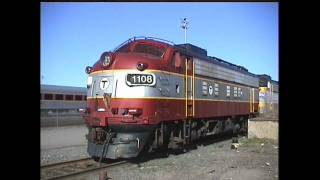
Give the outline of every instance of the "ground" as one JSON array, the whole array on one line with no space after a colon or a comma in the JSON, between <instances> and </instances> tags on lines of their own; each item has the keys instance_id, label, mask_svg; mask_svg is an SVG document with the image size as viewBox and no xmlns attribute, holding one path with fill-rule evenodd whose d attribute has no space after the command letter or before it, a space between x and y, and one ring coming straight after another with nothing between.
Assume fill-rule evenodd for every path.
<instances>
[{"instance_id":1,"label":"ground","mask_svg":"<svg viewBox=\"0 0 320 180\"><path fill-rule=\"evenodd\" d=\"M156 157L142 161L136 161L124 166L118 167L108 170L108 177L112 179L150 179L157 180L170 179L174 180L179 179L206 179L214 180L218 179L225 180L269 180L278 179L278 146L276 141L264 139L248 139L244 137L239 139L240 145L237 150L231 148L232 140L229 138L204 145L199 144L197 147L185 153L171 153L168 158L160 157ZM86 150L86 144L83 138L87 131L84 126L41 129L41 164L45 164L87 157ZM86 179L98 179L97 175L83 178Z\"/></svg>"},{"instance_id":2,"label":"ground","mask_svg":"<svg viewBox=\"0 0 320 180\"><path fill-rule=\"evenodd\" d=\"M238 150L231 149L231 139L229 139L203 146L198 146L198 148L185 153L178 154L176 155L172 154L167 158L156 158L149 161L131 165L125 168L115 168L108 171L108 177L115 179L173 179L187 179L234 180L265 180L278 179L278 146L271 141L264 139L253 139L241 138Z\"/></svg>"}]
</instances>

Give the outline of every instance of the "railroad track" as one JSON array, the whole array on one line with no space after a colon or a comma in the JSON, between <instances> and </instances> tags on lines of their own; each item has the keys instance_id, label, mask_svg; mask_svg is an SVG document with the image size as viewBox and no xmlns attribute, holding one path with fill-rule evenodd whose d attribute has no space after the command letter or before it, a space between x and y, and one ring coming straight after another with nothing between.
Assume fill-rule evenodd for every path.
<instances>
[{"instance_id":1,"label":"railroad track","mask_svg":"<svg viewBox=\"0 0 320 180\"><path fill-rule=\"evenodd\" d=\"M96 162L90 158L83 158L85 159L81 159L63 162L57 163L41 166L41 179L51 180L56 179L61 179L70 178L95 172L98 172L104 170L113 166L115 166L127 163L127 161L121 160L123 161L118 161L107 163L101 163Z\"/></svg>"}]
</instances>

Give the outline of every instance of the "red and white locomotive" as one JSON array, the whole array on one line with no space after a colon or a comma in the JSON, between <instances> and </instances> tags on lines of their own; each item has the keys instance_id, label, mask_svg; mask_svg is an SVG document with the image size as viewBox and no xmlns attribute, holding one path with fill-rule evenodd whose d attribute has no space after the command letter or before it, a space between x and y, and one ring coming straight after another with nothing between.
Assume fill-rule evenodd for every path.
<instances>
[{"instance_id":1,"label":"red and white locomotive","mask_svg":"<svg viewBox=\"0 0 320 180\"><path fill-rule=\"evenodd\" d=\"M160 148L179 148L201 137L228 131L246 131L248 117L257 113L258 107L258 95L259 78L243 67L235 65L214 57L207 56L207 51L190 44L183 44L177 45L161 39L144 37L130 39L122 44L112 52L104 52L96 63L91 67L87 66L88 80L87 107L84 118L89 130L88 137L88 154L95 158L102 157L111 159L136 157L143 149L148 150Z\"/></svg>"}]
</instances>

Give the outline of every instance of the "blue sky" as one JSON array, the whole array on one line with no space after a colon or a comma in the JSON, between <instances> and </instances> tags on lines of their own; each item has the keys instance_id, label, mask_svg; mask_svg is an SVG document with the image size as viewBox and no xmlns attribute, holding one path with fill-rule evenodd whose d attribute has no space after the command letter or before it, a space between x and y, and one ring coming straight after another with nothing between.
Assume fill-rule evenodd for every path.
<instances>
[{"instance_id":1,"label":"blue sky","mask_svg":"<svg viewBox=\"0 0 320 180\"><path fill-rule=\"evenodd\" d=\"M47 84L85 87L87 76L84 69L88 65L92 66L104 51L111 50L124 41L134 36L150 36L170 40L177 44L184 43L184 32L180 27L180 20L186 16L190 25L187 34L188 43L196 45L207 50L209 56L214 56L235 64L246 67L249 71L255 74L269 74L273 80L278 80L278 3L271 2L263 3L216 3L212 2L200 3L108 3L47 3L41 3L41 38L41 84Z\"/></svg>"}]
</instances>

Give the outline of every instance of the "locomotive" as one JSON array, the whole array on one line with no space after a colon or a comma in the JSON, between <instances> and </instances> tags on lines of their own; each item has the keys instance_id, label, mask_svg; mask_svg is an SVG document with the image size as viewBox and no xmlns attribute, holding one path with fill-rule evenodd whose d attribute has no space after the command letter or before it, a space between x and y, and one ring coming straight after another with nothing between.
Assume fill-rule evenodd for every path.
<instances>
[{"instance_id":1,"label":"locomotive","mask_svg":"<svg viewBox=\"0 0 320 180\"><path fill-rule=\"evenodd\" d=\"M87 107L84 111L83 117L88 128L87 138L88 142L87 150L89 155L94 158L105 158L112 159L137 157L144 150L148 152L159 149L172 149L181 148L204 136L228 132L238 133L247 131L248 118L257 114L259 98L259 79L257 75L251 73L245 68L208 55L206 50L191 44L178 44L162 39L150 37L134 37L119 45L115 50L104 52L94 65L85 67L88 75L87 88Z\"/></svg>"}]
</instances>

